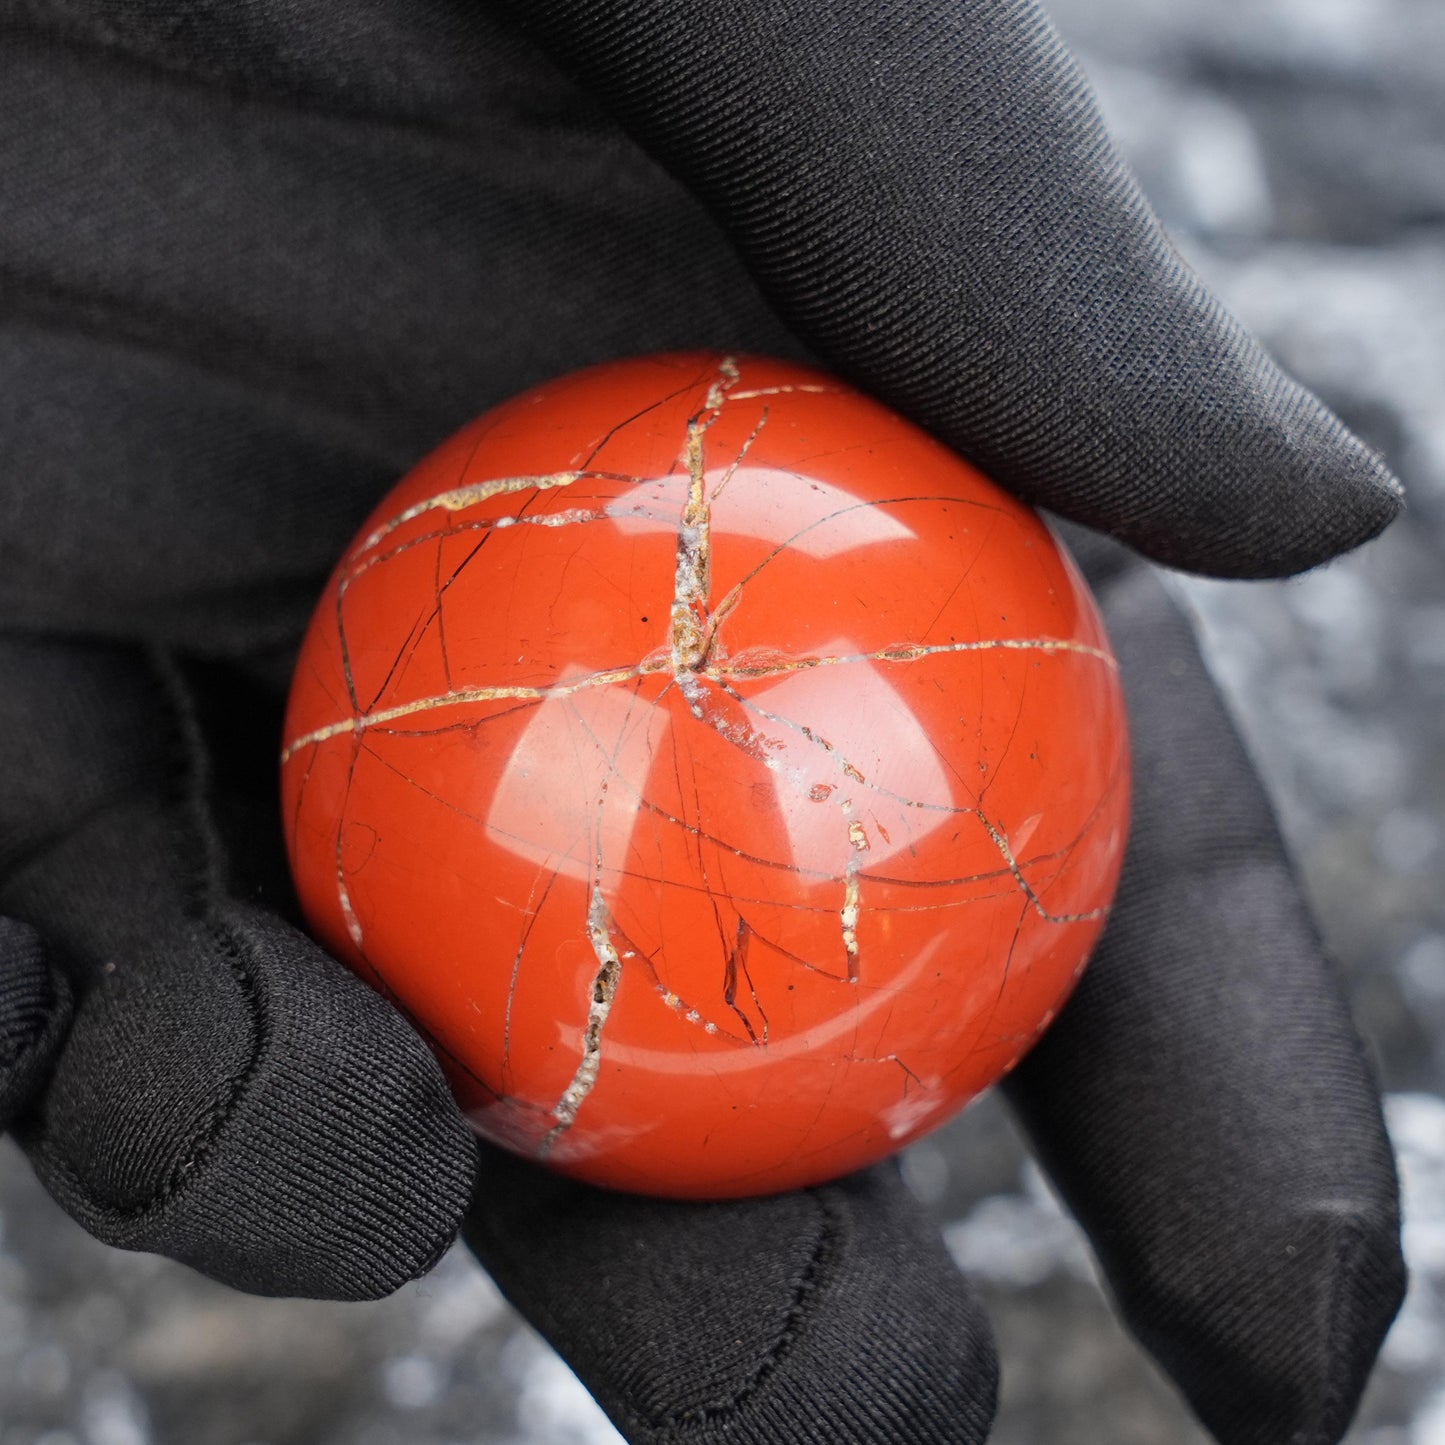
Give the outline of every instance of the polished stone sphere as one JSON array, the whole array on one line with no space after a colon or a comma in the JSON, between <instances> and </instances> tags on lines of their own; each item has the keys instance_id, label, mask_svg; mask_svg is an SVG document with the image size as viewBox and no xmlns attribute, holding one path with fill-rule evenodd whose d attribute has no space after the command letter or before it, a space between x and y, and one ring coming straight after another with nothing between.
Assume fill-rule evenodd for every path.
<instances>
[{"instance_id":1,"label":"polished stone sphere","mask_svg":"<svg viewBox=\"0 0 1445 1445\"><path fill-rule=\"evenodd\" d=\"M396 1002L431 1042L478 1132L516 1151L596 1184L679 1197L732 1197L818 1183L877 1160L932 1128L1012 1067L1063 1005L1103 925L1119 873L1128 820L1128 742L1116 666L1089 591L1040 518L917 427L832 377L788 362L680 353L620 362L551 381L484 414L423 460L378 507L336 569L301 649L286 721L282 771L285 828L296 885L315 936Z\"/></svg>"}]
</instances>

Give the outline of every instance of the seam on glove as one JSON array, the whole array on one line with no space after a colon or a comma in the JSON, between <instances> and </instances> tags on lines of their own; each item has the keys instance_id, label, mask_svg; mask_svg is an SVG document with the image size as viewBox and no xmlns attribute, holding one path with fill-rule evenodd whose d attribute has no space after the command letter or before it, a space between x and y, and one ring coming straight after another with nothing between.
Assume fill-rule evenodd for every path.
<instances>
[{"instance_id":1,"label":"seam on glove","mask_svg":"<svg viewBox=\"0 0 1445 1445\"><path fill-rule=\"evenodd\" d=\"M753 1373L727 1400L643 1417L653 1429L694 1430L724 1426L766 1382L788 1356L804 1329L809 1302L837 1256L842 1223L839 1212L819 1193L809 1193L818 1211L819 1227L807 1260L795 1281L782 1326Z\"/></svg>"},{"instance_id":2,"label":"seam on glove","mask_svg":"<svg viewBox=\"0 0 1445 1445\"><path fill-rule=\"evenodd\" d=\"M229 1080L224 1100L209 1110L195 1130L190 1145L146 1201L126 1208L97 1196L80 1178L63 1154L44 1136L27 1140L27 1145L65 1185L91 1216L133 1223L162 1210L183 1193L187 1185L206 1163L217 1138L255 1074L269 1034L257 992L233 939L222 929L207 926L207 934L236 977L242 1000L251 1018L255 1046L248 1065Z\"/></svg>"},{"instance_id":3,"label":"seam on glove","mask_svg":"<svg viewBox=\"0 0 1445 1445\"><path fill-rule=\"evenodd\" d=\"M170 655L160 649L148 649L147 660L169 709L172 736L165 742L176 763L167 775L183 780L170 791L175 812L188 823L194 846L187 853L196 863L183 880L193 916L203 927L214 954L224 961L234 981L250 1023L253 1045L246 1065L227 1080L224 1098L203 1116L182 1154L147 1201L126 1208L99 1198L84 1184L68 1161L43 1136L32 1147L92 1215L133 1223L170 1205L204 1167L220 1134L255 1075L271 1035L265 1011L243 948L223 921L219 901L223 896L220 842L208 825L204 803L209 772L203 738L183 678Z\"/></svg>"},{"instance_id":4,"label":"seam on glove","mask_svg":"<svg viewBox=\"0 0 1445 1445\"><path fill-rule=\"evenodd\" d=\"M54 1029L54 1019L60 1003L60 997L53 981L53 975L47 974L46 993L43 1003L45 1014L44 1025L39 1032L31 1035L11 1047L0 1049L0 1070L14 1070L18 1072L17 1066L36 1054L43 1044L48 1046Z\"/></svg>"},{"instance_id":5,"label":"seam on glove","mask_svg":"<svg viewBox=\"0 0 1445 1445\"><path fill-rule=\"evenodd\" d=\"M47 1076L54 1067L73 1015L73 996L66 978L48 968L45 972L42 1027L30 1037L0 1052L0 1131L9 1128L33 1108Z\"/></svg>"},{"instance_id":6,"label":"seam on glove","mask_svg":"<svg viewBox=\"0 0 1445 1445\"><path fill-rule=\"evenodd\" d=\"M614 1369L601 1372L596 1360L580 1359L567 1352L568 1363L582 1368L584 1383L604 1402L608 1414L630 1439L631 1431L699 1433L730 1425L737 1413L783 1363L803 1333L809 1301L825 1283L841 1252L839 1244L843 1229L843 1210L830 1203L821 1189L802 1192L815 1207L818 1227L805 1263L796 1276L783 1323L752 1373L727 1399L678 1410L651 1411L620 1392L613 1382L624 1372ZM495 1228L494 1221L477 1216L474 1235L484 1235L484 1242L473 1244L486 1267L505 1266L494 1270L505 1293L542 1335L562 1349L578 1333L537 1295L519 1288L517 1276L525 1273L525 1266L512 1251L510 1238Z\"/></svg>"}]
</instances>

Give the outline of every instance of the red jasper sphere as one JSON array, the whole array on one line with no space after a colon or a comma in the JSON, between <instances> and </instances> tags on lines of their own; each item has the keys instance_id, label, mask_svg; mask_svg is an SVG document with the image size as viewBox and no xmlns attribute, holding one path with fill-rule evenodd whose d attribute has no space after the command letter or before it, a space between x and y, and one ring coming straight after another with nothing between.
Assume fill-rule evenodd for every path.
<instances>
[{"instance_id":1,"label":"red jasper sphere","mask_svg":"<svg viewBox=\"0 0 1445 1445\"><path fill-rule=\"evenodd\" d=\"M295 674L283 747L284 814L294 875L309 922L323 943L397 1002L432 1042L478 1132L598 1185L683 1197L739 1196L813 1184L877 1160L919 1136L1011 1068L1064 1002L1102 926L1118 876L1128 814L1128 742L1116 667L1089 591L1040 519L914 425L826 374L779 361L687 353L614 363L551 382L489 411L422 461L378 507L338 566L309 629Z\"/></svg>"}]
</instances>

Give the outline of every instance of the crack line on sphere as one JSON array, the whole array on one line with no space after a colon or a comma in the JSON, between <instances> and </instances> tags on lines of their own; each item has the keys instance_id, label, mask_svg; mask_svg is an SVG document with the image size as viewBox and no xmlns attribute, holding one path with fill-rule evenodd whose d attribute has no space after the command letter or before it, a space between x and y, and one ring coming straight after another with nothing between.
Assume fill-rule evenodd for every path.
<instances>
[{"instance_id":1,"label":"crack line on sphere","mask_svg":"<svg viewBox=\"0 0 1445 1445\"><path fill-rule=\"evenodd\" d=\"M854 511L876 509L912 502L926 502L949 503L991 513L998 513L1000 509L995 505L970 497L921 494L906 494L869 501L861 501L842 506L806 524L780 542L741 579L740 586L749 582L808 533ZM801 474L789 471L785 473L794 476L805 485L808 479Z\"/></svg>"},{"instance_id":2,"label":"crack line on sphere","mask_svg":"<svg viewBox=\"0 0 1445 1445\"><path fill-rule=\"evenodd\" d=\"M359 953L365 956L363 933L359 919L355 912L345 874L343 850L347 810L358 760L359 748L354 749L338 814L334 856L338 902L348 934Z\"/></svg>"},{"instance_id":3,"label":"crack line on sphere","mask_svg":"<svg viewBox=\"0 0 1445 1445\"><path fill-rule=\"evenodd\" d=\"M600 964L593 982L583 1040L583 1052L573 1079L552 1111L555 1123L538 1148L539 1157L546 1159L558 1140L572 1125L582 1104L596 1083L601 1064L601 1035L614 1001L623 963L609 935L607 909L599 884L594 885L587 921L588 937Z\"/></svg>"},{"instance_id":4,"label":"crack line on sphere","mask_svg":"<svg viewBox=\"0 0 1445 1445\"><path fill-rule=\"evenodd\" d=\"M1017 883L1021 880L1020 869L1067 856L1096 818L1104 800L1118 779L1112 772L1110 782L1076 837L1060 849L1018 861L1008 852L1000 852L1004 867L986 872L945 879L920 881L863 871L860 852L867 849L866 833L858 821L850 825L849 836L855 850L846 867L856 867L856 880L907 888L930 888L953 887L988 882L1007 876ZM805 869L794 863L783 863L739 849L713 834L670 813L642 794L625 775L616 772L602 740L579 713L576 720L599 753L609 764L608 786L619 783L638 806L655 814L685 832L707 841L755 864L820 879L836 877L832 872ZM804 725L761 708L754 702L741 696L724 684L724 691L744 706L772 720L801 731L808 740L835 757L846 776L874 792L907 806L977 818L987 829L988 825L977 808L923 803L868 783L863 774L826 739ZM705 720L731 745L742 748L735 737L712 718L705 716ZM606 864L598 857L599 878L603 871L620 876L648 876L629 874L628 870ZM889 912L926 911L951 905L930 903L918 909L890 908ZM836 976L813 965L806 965L828 977ZM711 896L710 888L694 886L694 890ZM846 813L851 807L851 800L840 799ZM998 846L998 836L990 832L991 840ZM859 850L857 840L861 834L863 849ZM962 900L962 907L978 900ZM1049 921L1063 921L1049 915L1045 914ZM743 900L757 903L764 900ZM666 880L648 879L658 883Z\"/></svg>"},{"instance_id":5,"label":"crack line on sphere","mask_svg":"<svg viewBox=\"0 0 1445 1445\"><path fill-rule=\"evenodd\" d=\"M1057 924L1068 924L1095 920L1106 916L1110 910L1107 905L1083 912L1068 914L1053 914L1046 908L1036 892L1023 875L1005 835L981 810L975 809L974 813L993 841L1027 900L1037 914L1047 922Z\"/></svg>"},{"instance_id":6,"label":"crack line on sphere","mask_svg":"<svg viewBox=\"0 0 1445 1445\"><path fill-rule=\"evenodd\" d=\"M589 467L614 438L640 419L695 388L702 380L708 368L674 389L664 394L608 429L592 448L583 465Z\"/></svg>"},{"instance_id":7,"label":"crack line on sphere","mask_svg":"<svg viewBox=\"0 0 1445 1445\"><path fill-rule=\"evenodd\" d=\"M705 678L725 685L728 678L746 681L819 668L874 661L909 663L927 656L998 650L1035 651L1048 655L1077 655L1091 657L1117 671L1117 661L1103 649L1065 639L1031 638L1023 639L992 639L945 644L921 645L902 644L869 652L818 657L772 659L766 664L749 665L743 657L709 664L697 670L684 669L688 682L682 687L695 717L699 716L696 679ZM635 666L611 669L588 675L572 683L543 687L475 687L433 696L373 712L363 712L302 734L287 744L280 755L283 763L305 746L406 716L448 706L510 698L537 700L565 696L585 688L603 686L678 667L676 639L670 661L651 655ZM751 701L727 688L729 695L752 707ZM736 597L736 587L724 602ZM722 607L713 620L721 620ZM681 685L684 676L675 673Z\"/></svg>"},{"instance_id":8,"label":"crack line on sphere","mask_svg":"<svg viewBox=\"0 0 1445 1445\"><path fill-rule=\"evenodd\" d=\"M842 395L847 394L843 388L812 384L798 384L755 388L730 392L725 398L725 403L777 395L792 394Z\"/></svg>"},{"instance_id":9,"label":"crack line on sphere","mask_svg":"<svg viewBox=\"0 0 1445 1445\"><path fill-rule=\"evenodd\" d=\"M779 657L766 663L748 664L746 655L709 665L703 674L719 682L728 677L742 679L764 678L823 667L876 661L901 663L916 661L928 656L1000 650L1035 651L1047 654L1065 654L1091 657L1117 670L1117 661L1104 649L1070 639L1044 638L988 639L940 644L900 644L867 652L797 658Z\"/></svg>"},{"instance_id":10,"label":"crack line on sphere","mask_svg":"<svg viewBox=\"0 0 1445 1445\"><path fill-rule=\"evenodd\" d=\"M488 500L494 496L527 490L542 491L568 486L585 479L634 480L620 475L580 470L495 478L447 490L410 505L368 534L353 555L359 557L370 551L389 535L406 523L433 510L460 511Z\"/></svg>"},{"instance_id":11,"label":"crack line on sphere","mask_svg":"<svg viewBox=\"0 0 1445 1445\"><path fill-rule=\"evenodd\" d=\"M674 590L670 613L671 666L684 695L692 703L692 677L707 657L708 637L708 600L711 584L711 504L706 492L704 437L721 413L723 399L740 374L732 357L724 357L705 397L702 410L687 423L683 454L689 485L678 530Z\"/></svg>"},{"instance_id":12,"label":"crack line on sphere","mask_svg":"<svg viewBox=\"0 0 1445 1445\"><path fill-rule=\"evenodd\" d=\"M759 1041L746 1015L728 1000L748 1030L749 1039L725 1029L674 993L669 985L663 983L654 958L629 937L614 917L611 921L613 931L621 938L626 946L624 957L641 959L648 971L655 989L665 1006L692 1024L702 1027L706 1034L720 1036L741 1044L755 1044ZM716 897L709 883L701 849L704 839L724 849L727 844L660 811L640 794L627 777L616 769L615 754L609 754L601 738L579 711L573 711L574 720L609 767L605 792L610 793L613 783L619 784L638 803L679 826L682 831L696 835L698 867L703 877L703 885L693 885L693 891L707 895L717 916ZM648 877L644 874L629 874L628 870L606 863L601 855L599 830L597 855L594 861L596 883L599 887L604 874L619 877L635 876ZM674 774L680 794L682 790L681 774L677 770L677 757L674 751ZM764 1033L766 1037L767 1021L764 1015Z\"/></svg>"},{"instance_id":13,"label":"crack line on sphere","mask_svg":"<svg viewBox=\"0 0 1445 1445\"><path fill-rule=\"evenodd\" d=\"M921 1088L924 1087L922 1079L897 1053L879 1056L850 1054L843 1056L845 1062L850 1065L883 1064L896 1064L904 1075L903 1098L908 1098L910 1081Z\"/></svg>"},{"instance_id":14,"label":"crack line on sphere","mask_svg":"<svg viewBox=\"0 0 1445 1445\"><path fill-rule=\"evenodd\" d=\"M449 528L447 533L438 538L434 561L433 587L435 602L433 615L437 624L437 640L441 655L446 691L455 690L455 682L452 672L447 636L445 603L446 593L457 580L463 570L480 549L479 545L471 550L469 554L443 583L441 576L443 555L446 547L446 538L450 533ZM374 695L371 706L376 706L385 690L384 686ZM427 627L432 619L428 618Z\"/></svg>"},{"instance_id":15,"label":"crack line on sphere","mask_svg":"<svg viewBox=\"0 0 1445 1445\"><path fill-rule=\"evenodd\" d=\"M1080 914L1051 914L1024 876L1003 832L978 808L928 803L907 797L868 780L830 740L810 727L762 707L754 700L745 697L721 682L723 690L750 711L796 731L811 744L833 757L842 772L869 791L911 808L974 817L985 830L1026 899L1046 922L1060 924L1088 921L1106 916L1109 911L1108 905Z\"/></svg>"},{"instance_id":16,"label":"crack line on sphere","mask_svg":"<svg viewBox=\"0 0 1445 1445\"><path fill-rule=\"evenodd\" d=\"M684 840L691 838L698 872L712 916L723 959L723 1000L741 1022L750 1042L758 1043L757 1033L747 1012L736 1003L736 981L739 952L746 944L745 935L746 921L738 913L733 942L729 944L719 900L719 892L713 888L704 853L704 836L700 829L690 832L684 829ZM673 771L679 801L685 797L679 756L675 746L672 751ZM698 812L702 814L701 792L696 775L696 757L690 755L693 799ZM767 1025L764 1017L765 1040Z\"/></svg>"},{"instance_id":17,"label":"crack line on sphere","mask_svg":"<svg viewBox=\"0 0 1445 1445\"><path fill-rule=\"evenodd\" d=\"M700 1027L704 1033L745 1045L752 1045L757 1042L756 1037L748 1039L723 1027L690 1004L664 983L657 969L656 959L624 931L617 919L613 917L610 928L623 942L625 949L623 957L640 959L665 1007L671 1010L688 1023ZM612 783L620 783L642 806L651 806L629 782L623 773L617 773L614 757L609 754L601 739L585 718L579 713L574 715L578 725L608 764L607 789L610 793ZM595 886L600 887L605 873L615 877L630 877L626 868L605 865L599 849L595 863ZM702 834L701 829L690 829L679 820L654 808L652 809L686 831L691 831L712 842L719 842L707 834ZM693 885L694 891L712 897L711 888ZM678 789L681 794L682 784L681 775L678 775ZM702 870L701 857L701 844L699 844L699 870ZM646 874L633 874L654 881ZM598 834L598 845L602 840ZM744 1026L748 1022L744 1016Z\"/></svg>"},{"instance_id":18,"label":"crack line on sphere","mask_svg":"<svg viewBox=\"0 0 1445 1445\"><path fill-rule=\"evenodd\" d=\"M861 892L859 878L863 854L871 847L861 820L850 818L847 824L849 842L852 850L845 865L844 876L844 898L840 916L843 946L847 961L847 976L850 983L859 982L859 950L857 931L861 910ZM845 816L851 812L852 806L851 800L844 799L840 805Z\"/></svg>"},{"instance_id":19,"label":"crack line on sphere","mask_svg":"<svg viewBox=\"0 0 1445 1445\"><path fill-rule=\"evenodd\" d=\"M514 957L505 1004L503 1024L502 1076L504 1089L510 1089L511 1063L511 1031L512 1015L522 960L529 942L533 928L560 874L556 868L551 869L539 901L536 897L538 882L553 862L554 855L549 855L534 877L525 908L526 920Z\"/></svg>"},{"instance_id":20,"label":"crack line on sphere","mask_svg":"<svg viewBox=\"0 0 1445 1445\"><path fill-rule=\"evenodd\" d=\"M393 560L407 552L432 542L479 531L488 535L517 526L562 526L635 517L662 522L672 516L643 503L624 507L610 501L597 508L572 508L552 513L528 514L524 510L499 517L484 517L436 528L405 539L382 551L363 555L345 571L341 585L348 587L369 571ZM641 478L619 474L589 472L578 475L591 479L615 481L632 485L664 485L676 479L672 476Z\"/></svg>"},{"instance_id":21,"label":"crack line on sphere","mask_svg":"<svg viewBox=\"0 0 1445 1445\"><path fill-rule=\"evenodd\" d=\"M633 710L639 700L639 691L634 689L612 753L602 749L607 765L607 774L599 788L594 826L591 891L586 920L586 934L600 966L594 978L583 1038L583 1051L572 1081L552 1111L556 1122L539 1146L538 1157L545 1159L563 1134L571 1127L581 1106L592 1091L600 1071L602 1034L622 976L623 960L611 938L612 919L603 893L603 820L611 781L619 776L617 760L627 740ZM602 743L571 703L566 709L600 749Z\"/></svg>"},{"instance_id":22,"label":"crack line on sphere","mask_svg":"<svg viewBox=\"0 0 1445 1445\"><path fill-rule=\"evenodd\" d=\"M755 1042L721 1026L674 992L663 982L657 970L655 958L645 950L623 930L614 917L612 921L613 932L622 940L626 947L625 958L637 958L648 973L653 987L665 1007L680 1016L685 1022L698 1027L709 1036L720 1037L742 1046L753 1047Z\"/></svg>"},{"instance_id":23,"label":"crack line on sphere","mask_svg":"<svg viewBox=\"0 0 1445 1445\"><path fill-rule=\"evenodd\" d=\"M612 781L621 784L638 806L684 832L697 835L754 865L821 880L835 877L833 873L753 854L673 814L640 793L619 773ZM969 887L1007 878L1013 881L1014 869L1004 862L999 868L977 873L923 881L859 869L859 881L906 889L928 890ZM522 843L524 837L499 827L432 792L372 748L365 747L372 758L439 805L510 840ZM1024 869L1063 859L1089 829L1117 779L1111 781L1075 838L1060 848L1019 860L1016 867ZM1008 893L991 893L952 901L910 905L874 905L874 911L893 913L930 912L1005 897ZM611 876L636 878L642 881L704 894L709 891L701 886L604 863L601 870ZM786 907L790 911L817 912L831 911L823 905L779 904L773 898L738 897L735 902ZM839 977L804 961L772 941L765 940L774 948L828 978ZM583 719L578 720L596 747L606 757L601 741ZM943 811L972 816L972 809L949 808ZM414 736L403 731L396 736Z\"/></svg>"},{"instance_id":24,"label":"crack line on sphere","mask_svg":"<svg viewBox=\"0 0 1445 1445\"><path fill-rule=\"evenodd\" d=\"M543 687L525 686L472 687L420 699L341 720L303 734L286 745L281 758L283 763L304 746L342 735L361 732L370 727L390 722L399 718L455 705L511 699L538 700L564 698L584 689L606 686L666 670L666 662L660 659L648 659L636 666L620 667L587 675L573 682Z\"/></svg>"}]
</instances>

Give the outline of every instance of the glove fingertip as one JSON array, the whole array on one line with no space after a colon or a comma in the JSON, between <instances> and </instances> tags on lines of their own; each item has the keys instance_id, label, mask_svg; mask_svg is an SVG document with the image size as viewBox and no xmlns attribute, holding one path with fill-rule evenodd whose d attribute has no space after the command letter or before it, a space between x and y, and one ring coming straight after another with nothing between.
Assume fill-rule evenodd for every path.
<instances>
[{"instance_id":1,"label":"glove fingertip","mask_svg":"<svg viewBox=\"0 0 1445 1445\"><path fill-rule=\"evenodd\" d=\"M779 1440L981 1445L989 1433L997 1401L998 1363L991 1328L979 1301L952 1262L934 1225L907 1193L896 1169L887 1164L809 1191L703 1204L616 1194L548 1176L529 1163L485 1148L483 1178L463 1236L507 1296L561 1353L629 1441L647 1445L768 1445Z\"/></svg>"},{"instance_id":2,"label":"glove fingertip","mask_svg":"<svg viewBox=\"0 0 1445 1445\"><path fill-rule=\"evenodd\" d=\"M282 921L253 909L231 908L211 927L160 928L143 958L126 958L84 993L48 1086L18 1133L44 1187L83 1226L107 1244L169 1256L225 1284L259 1295L359 1300L380 1298L430 1270L455 1239L471 1195L476 1166L475 1141L429 1048L382 997Z\"/></svg>"},{"instance_id":3,"label":"glove fingertip","mask_svg":"<svg viewBox=\"0 0 1445 1445\"><path fill-rule=\"evenodd\" d=\"M1195 1280L1189 1288L1139 1292L1123 1302L1135 1329L1177 1381L1202 1421L1224 1445L1270 1445L1286 1439L1296 1445L1335 1445L1349 1428L1384 1338L1405 1294L1406 1271L1400 1246L1398 1219L1374 1208L1320 1205L1309 1213L1282 1220L1244 1249L1207 1285Z\"/></svg>"},{"instance_id":4,"label":"glove fingertip","mask_svg":"<svg viewBox=\"0 0 1445 1445\"><path fill-rule=\"evenodd\" d=\"M1408 1272L1403 1252L1398 1218L1382 1226L1348 1224L1337 1255L1335 1303L1331 1313L1333 1325L1327 1370L1332 1386L1326 1393L1318 1439L1323 1444L1341 1437L1352 1419L1383 1342L1404 1300L1408 1285Z\"/></svg>"},{"instance_id":5,"label":"glove fingertip","mask_svg":"<svg viewBox=\"0 0 1445 1445\"><path fill-rule=\"evenodd\" d=\"M189 1207L208 1218L205 1252L193 1262L215 1276L253 1292L351 1300L378 1299L430 1271L454 1243L471 1199L477 1167L476 1138L457 1106L429 1046L386 1000L310 942L259 910L235 907L226 915L230 936L245 952L252 977L263 992L266 1036L246 1098L229 1120L208 1179Z\"/></svg>"},{"instance_id":6,"label":"glove fingertip","mask_svg":"<svg viewBox=\"0 0 1445 1445\"><path fill-rule=\"evenodd\" d=\"M1405 490L1381 457L1345 429L1321 403L1311 397L1303 419L1293 423L1300 435L1277 452L1264 445L1241 449L1232 466L1253 482L1243 487L1222 475L1186 503L1187 491L1166 520L1145 522L1136 533L1120 529L1118 536L1158 562L1190 573L1241 580L1282 579L1322 565L1376 538L1397 519L1405 504Z\"/></svg>"}]
</instances>

